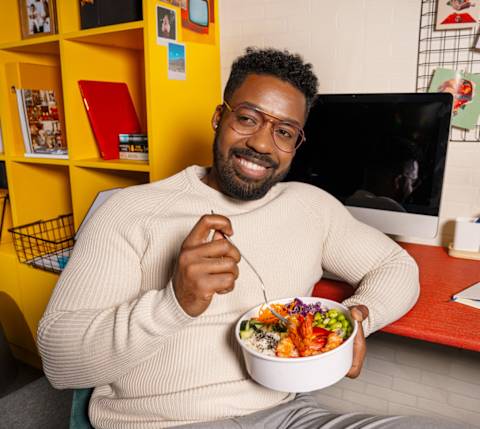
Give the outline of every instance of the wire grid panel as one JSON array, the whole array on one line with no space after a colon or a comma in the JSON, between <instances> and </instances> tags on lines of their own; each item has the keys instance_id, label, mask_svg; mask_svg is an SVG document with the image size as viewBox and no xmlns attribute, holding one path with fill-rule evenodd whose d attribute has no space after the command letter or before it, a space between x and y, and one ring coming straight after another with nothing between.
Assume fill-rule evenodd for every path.
<instances>
[{"instance_id":1,"label":"wire grid panel","mask_svg":"<svg viewBox=\"0 0 480 429\"><path fill-rule=\"evenodd\" d=\"M67 263L74 244L74 237L73 216L70 214L43 221L39 221L29 224L16 227L9 229L12 235L17 255L20 262L28 264L36 268L54 272L61 272Z\"/></svg>"},{"instance_id":2,"label":"wire grid panel","mask_svg":"<svg viewBox=\"0 0 480 429\"><path fill-rule=\"evenodd\" d=\"M436 68L443 68L462 71L468 73L480 73L480 51L473 48L478 38L477 27L467 29L449 30L435 30L437 0L422 0L419 39L417 74L417 92L427 92L434 72ZM452 127L450 141L466 142L467 141L476 142L480 141L480 128L477 124L472 130L464 130Z\"/></svg>"}]
</instances>

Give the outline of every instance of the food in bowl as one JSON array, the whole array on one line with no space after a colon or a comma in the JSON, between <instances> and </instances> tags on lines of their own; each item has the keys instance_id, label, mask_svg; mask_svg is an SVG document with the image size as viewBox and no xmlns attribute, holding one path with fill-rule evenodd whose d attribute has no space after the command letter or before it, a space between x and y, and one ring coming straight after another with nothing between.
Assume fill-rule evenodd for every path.
<instances>
[{"instance_id":1,"label":"food in bowl","mask_svg":"<svg viewBox=\"0 0 480 429\"><path fill-rule=\"evenodd\" d=\"M330 309L320 302L309 304L305 303L299 298L295 298L290 302L283 304L277 303L271 304L274 310L289 321L288 327L274 315L267 306L262 306L257 316L241 321L239 336L247 346L260 353L270 356L275 356L283 358L294 358L311 356L330 351L338 347L351 335L353 328L351 323L341 310Z\"/></svg>"},{"instance_id":2,"label":"food in bowl","mask_svg":"<svg viewBox=\"0 0 480 429\"><path fill-rule=\"evenodd\" d=\"M340 336L340 325L335 325L338 321L329 326L328 312L334 310L343 315L349 323L343 330L344 334L342 341L329 350L313 350L316 354L309 354L315 347L310 347L303 350L304 356L296 348L299 354L297 358L293 349L287 353L288 357L277 356L276 351L277 346L281 339L283 328L277 329L272 326L265 329L265 335L274 339L260 340L253 344L248 337L253 338L256 326L252 319L257 320L266 308L265 304L259 305L244 313L237 322L235 329L235 337L241 349L246 369L253 380L266 387L275 390L285 392L309 392L327 387L341 380L348 372L352 366L354 341L358 328L358 324L351 316L349 309L342 304L328 299L313 297L283 298L270 302L268 306L282 304L287 307L294 301L304 303L299 307L300 311L294 314L309 318L308 313L313 314L312 327L321 328ZM323 319L319 316L314 315L319 312L323 315ZM273 307L277 310L283 307Z\"/></svg>"}]
</instances>

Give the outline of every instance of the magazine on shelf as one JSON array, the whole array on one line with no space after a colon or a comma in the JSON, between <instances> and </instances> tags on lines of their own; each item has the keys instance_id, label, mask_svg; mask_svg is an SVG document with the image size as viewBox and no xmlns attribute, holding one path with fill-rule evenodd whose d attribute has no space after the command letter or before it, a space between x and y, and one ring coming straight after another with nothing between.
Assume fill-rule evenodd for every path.
<instances>
[{"instance_id":1,"label":"magazine on shelf","mask_svg":"<svg viewBox=\"0 0 480 429\"><path fill-rule=\"evenodd\" d=\"M63 132L59 116L58 105L54 91L50 89L17 89L16 91L19 116L25 148L25 156L30 157L57 158L68 159L68 151Z\"/></svg>"},{"instance_id":2,"label":"magazine on shelf","mask_svg":"<svg viewBox=\"0 0 480 429\"><path fill-rule=\"evenodd\" d=\"M23 91L20 89L16 89L17 106L19 114L19 118L22 134L24 145L25 150L25 154L32 152L31 139L30 134L28 130L27 119L26 108L23 95Z\"/></svg>"}]
</instances>

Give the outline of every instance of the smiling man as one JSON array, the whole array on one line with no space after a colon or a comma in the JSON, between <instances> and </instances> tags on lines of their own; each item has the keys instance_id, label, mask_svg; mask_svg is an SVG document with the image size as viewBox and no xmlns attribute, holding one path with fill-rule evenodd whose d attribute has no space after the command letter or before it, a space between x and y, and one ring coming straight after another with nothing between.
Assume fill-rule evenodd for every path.
<instances>
[{"instance_id":1,"label":"smiling man","mask_svg":"<svg viewBox=\"0 0 480 429\"><path fill-rule=\"evenodd\" d=\"M349 376L359 375L365 352L363 332L367 335L402 316L415 302L418 295L418 268L405 251L381 233L353 219L339 202L322 190L305 184L282 182L298 147L304 142L303 126L317 91L317 78L299 56L271 49L261 50L250 49L233 64L223 103L216 108L211 122L215 133L213 167L192 166L165 180L119 191L100 207L82 231L70 260L60 278L39 327L38 342L46 374L56 388L95 387L89 406L89 416L95 428L159 428L185 425L191 428L320 428L409 428L446 427L423 418L382 417L359 414L338 415L321 408L310 394L296 395L267 389L248 377L232 326L245 311L263 301L257 278L240 257L240 248L260 272L271 299L307 295L326 269L344 278L355 287L356 293L344 303L352 308L353 317L362 322L356 341L354 363Z\"/></svg>"}]
</instances>

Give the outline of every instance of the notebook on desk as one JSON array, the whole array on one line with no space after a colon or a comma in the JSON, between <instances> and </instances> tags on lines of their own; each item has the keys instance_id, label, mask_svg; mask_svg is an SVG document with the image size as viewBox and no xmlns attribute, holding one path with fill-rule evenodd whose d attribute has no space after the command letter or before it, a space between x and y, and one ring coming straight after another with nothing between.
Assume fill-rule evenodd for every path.
<instances>
[{"instance_id":1,"label":"notebook on desk","mask_svg":"<svg viewBox=\"0 0 480 429\"><path fill-rule=\"evenodd\" d=\"M480 282L478 282L456 294L452 296L452 300L456 302L476 308L480 309Z\"/></svg>"},{"instance_id":2,"label":"notebook on desk","mask_svg":"<svg viewBox=\"0 0 480 429\"><path fill-rule=\"evenodd\" d=\"M80 80L79 85L83 100L94 135L102 158L107 159L119 159L119 148L118 135L122 133L141 133L141 127L127 85L121 82L111 82Z\"/></svg>"}]
</instances>

